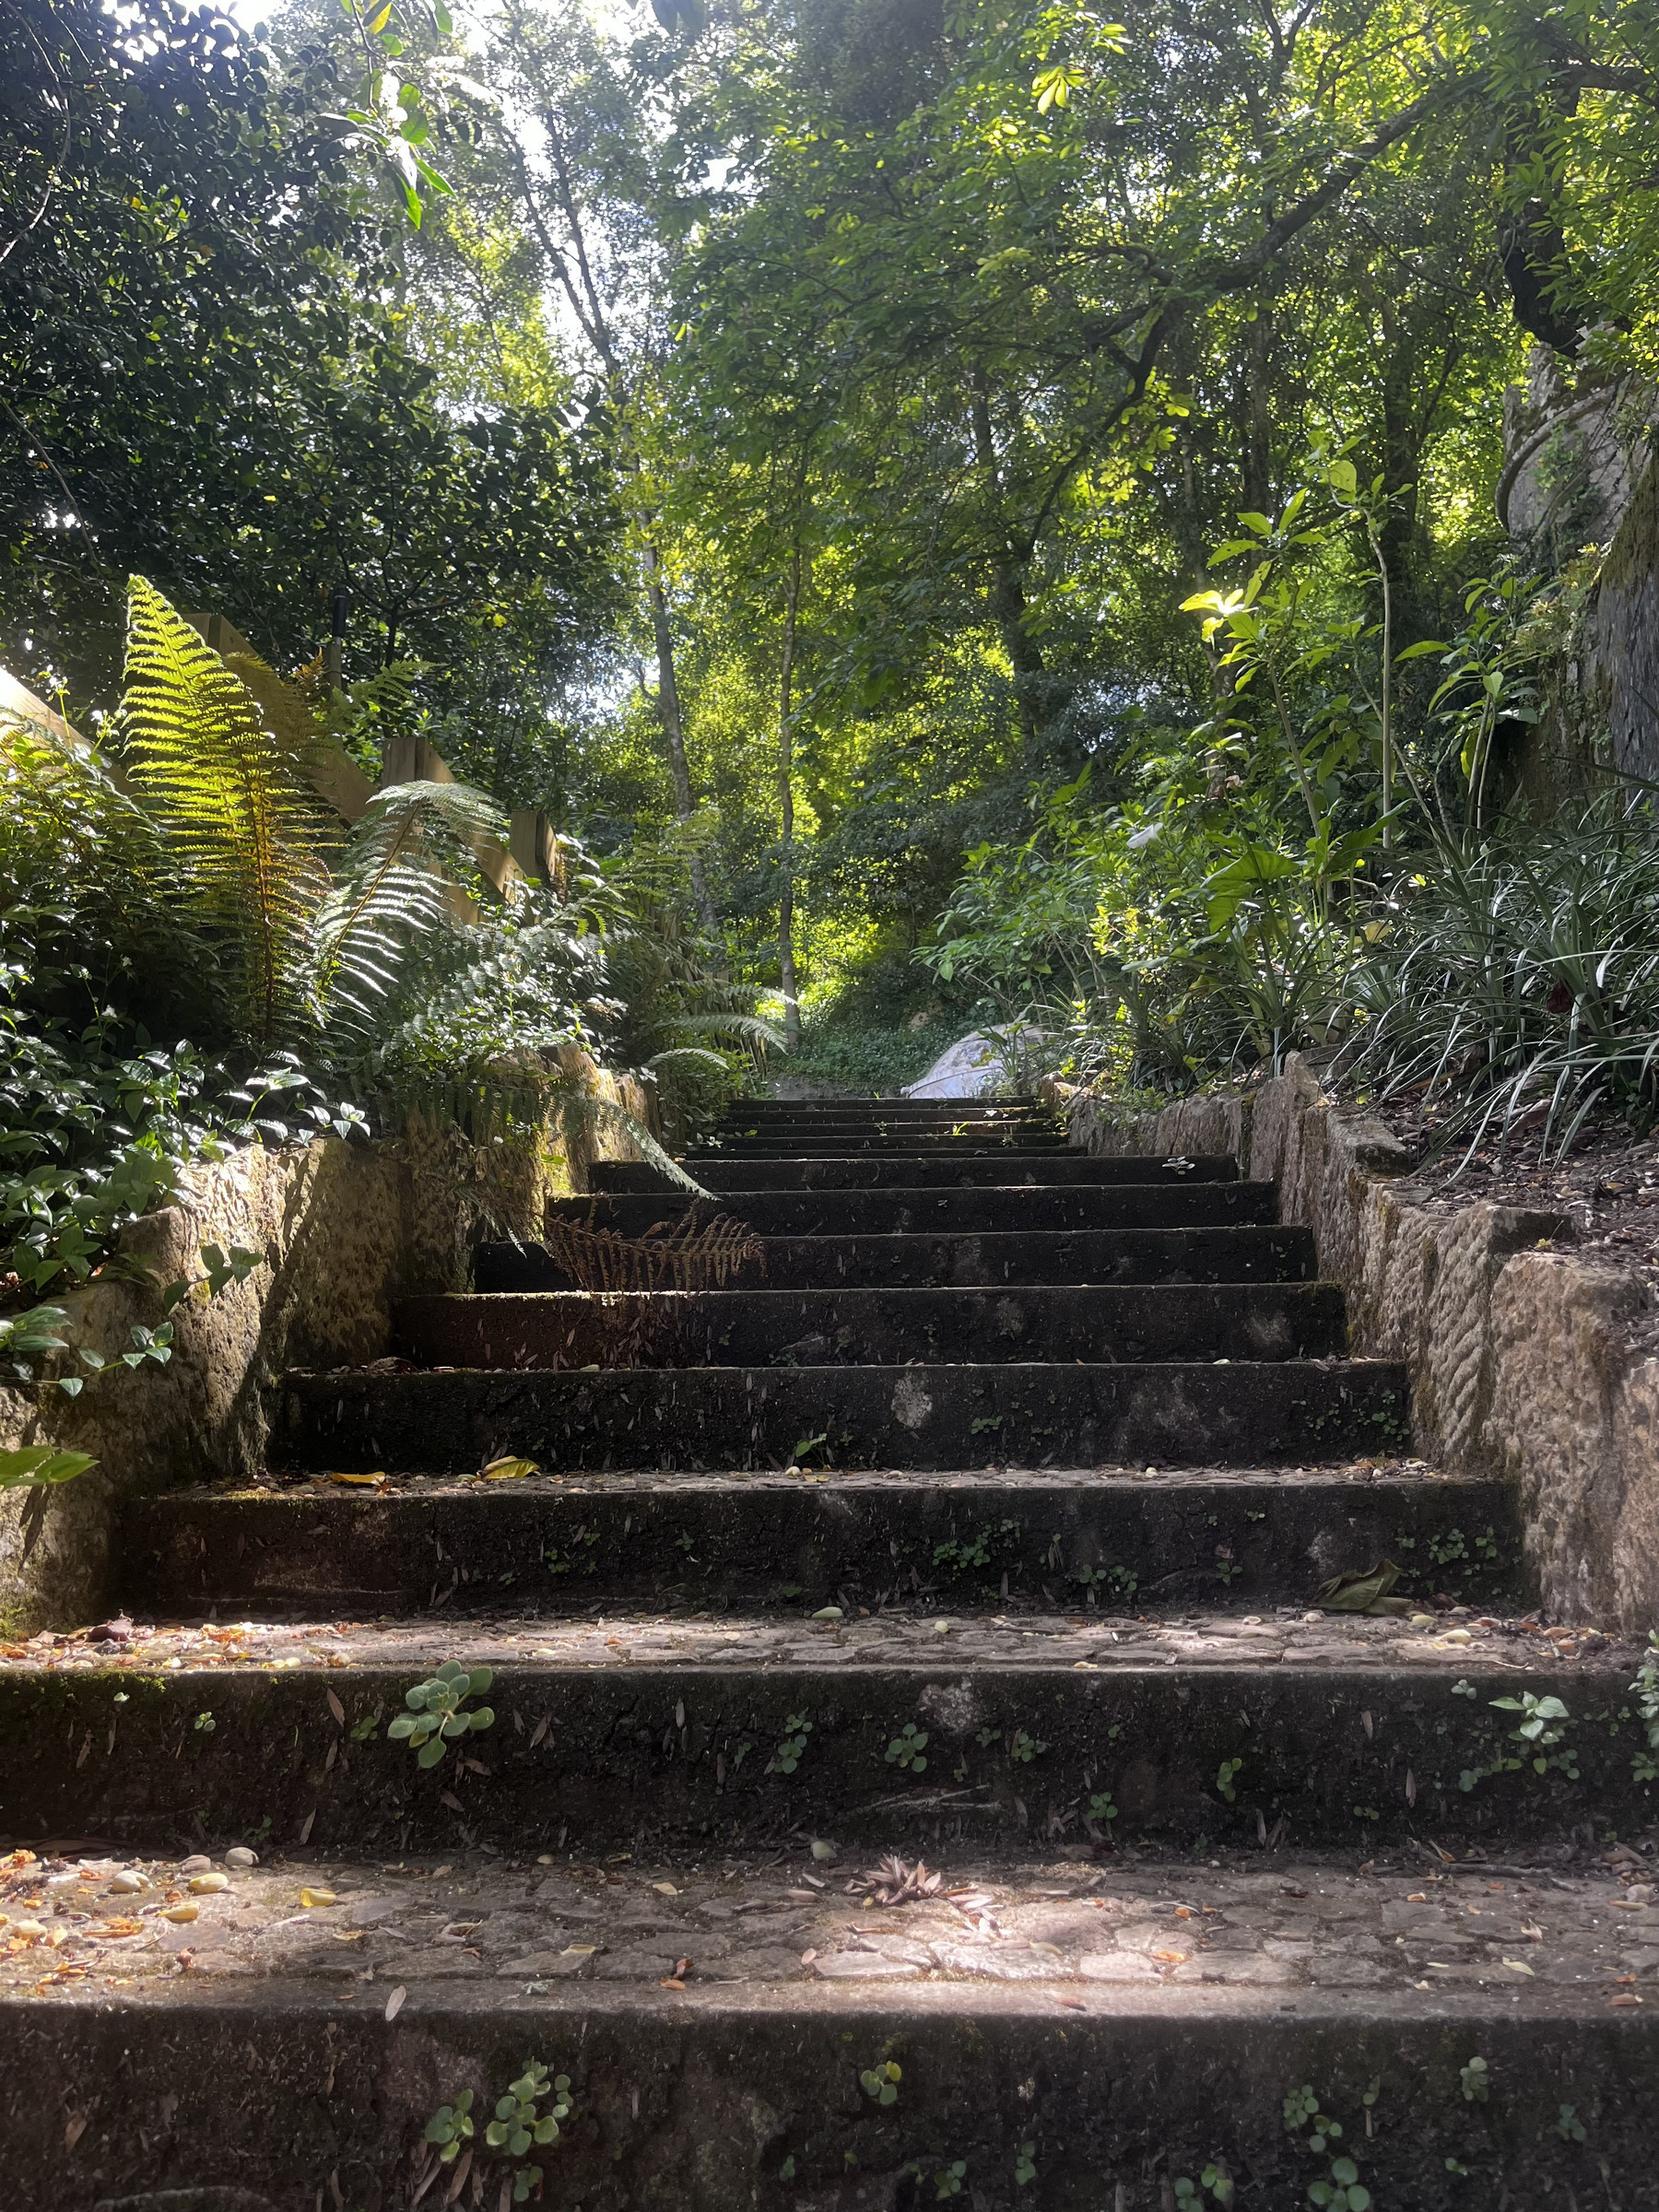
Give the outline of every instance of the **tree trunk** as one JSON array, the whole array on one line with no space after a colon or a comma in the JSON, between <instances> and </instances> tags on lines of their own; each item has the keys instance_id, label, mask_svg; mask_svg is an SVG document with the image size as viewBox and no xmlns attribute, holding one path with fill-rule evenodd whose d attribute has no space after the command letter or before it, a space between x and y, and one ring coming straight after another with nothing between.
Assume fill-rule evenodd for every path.
<instances>
[{"instance_id":1,"label":"tree trunk","mask_svg":"<svg viewBox=\"0 0 1659 2212\"><path fill-rule=\"evenodd\" d=\"M1272 311L1259 305L1253 321L1246 326L1245 388L1245 413L1241 472L1242 508L1248 512L1269 513L1273 498L1270 401L1271 356L1274 329Z\"/></svg>"},{"instance_id":2,"label":"tree trunk","mask_svg":"<svg viewBox=\"0 0 1659 2212\"><path fill-rule=\"evenodd\" d=\"M989 518L998 532L1005 550L994 560L988 604L1011 665L1017 714L1025 750L1033 752L1041 728L1040 701L1045 668L1041 651L1027 627L1024 581L1030 547L1020 549L1004 518L987 391L982 374L976 371L971 377L971 410L976 456L984 472L989 494Z\"/></svg>"},{"instance_id":3,"label":"tree trunk","mask_svg":"<svg viewBox=\"0 0 1659 2212\"><path fill-rule=\"evenodd\" d=\"M684 823L696 813L687 758L668 608L661 579L661 567L655 546L648 542L644 550L644 565L658 675L657 707L668 750L677 818ZM718 942L720 928L700 853L693 850L689 856L689 871L695 903L703 928Z\"/></svg>"},{"instance_id":4,"label":"tree trunk","mask_svg":"<svg viewBox=\"0 0 1659 2212\"><path fill-rule=\"evenodd\" d=\"M794 894L793 711L792 696L795 637L801 579L801 559L798 543L794 553L787 581L780 688L778 765L777 771L781 824L781 885L779 905L779 944L781 987L784 1004L784 1034L786 1049L793 1051L799 1045L801 1027L793 935L794 908Z\"/></svg>"}]
</instances>

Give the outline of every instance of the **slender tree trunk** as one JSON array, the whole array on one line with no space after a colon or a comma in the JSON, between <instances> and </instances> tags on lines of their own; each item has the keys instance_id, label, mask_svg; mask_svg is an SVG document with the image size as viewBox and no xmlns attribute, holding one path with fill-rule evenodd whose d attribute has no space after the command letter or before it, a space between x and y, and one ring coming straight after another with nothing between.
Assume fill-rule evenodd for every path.
<instances>
[{"instance_id":1,"label":"slender tree trunk","mask_svg":"<svg viewBox=\"0 0 1659 2212\"><path fill-rule=\"evenodd\" d=\"M1259 305L1253 319L1246 327L1245 413L1241 474L1242 507L1247 512L1268 512L1272 500L1272 464L1270 399L1271 358L1274 329L1272 311Z\"/></svg>"},{"instance_id":2,"label":"slender tree trunk","mask_svg":"<svg viewBox=\"0 0 1659 2212\"><path fill-rule=\"evenodd\" d=\"M991 519L1002 533L1004 550L994 562L988 602L1012 669L1017 713L1025 749L1033 752L1041 730L1040 700L1045 669L1041 653L1026 624L1025 576L1030 548L1020 548L1005 524L994 437L984 377L976 370L970 378L971 420L976 457L984 472L990 498Z\"/></svg>"},{"instance_id":3,"label":"slender tree trunk","mask_svg":"<svg viewBox=\"0 0 1659 2212\"><path fill-rule=\"evenodd\" d=\"M668 750L677 814L681 822L690 821L695 810L687 757L668 607L663 586L660 559L654 544L647 541L643 558L658 675L657 707ZM700 853L693 850L689 856L690 881L700 919L712 938L719 939L719 924Z\"/></svg>"},{"instance_id":4,"label":"slender tree trunk","mask_svg":"<svg viewBox=\"0 0 1659 2212\"><path fill-rule=\"evenodd\" d=\"M780 688L779 734L777 774L781 825L781 885L779 905L779 944L781 987L784 1004L784 1035L787 1050L798 1047L801 1027L793 935L794 919L793 682L796 627L801 581L801 556L797 541L787 577Z\"/></svg>"}]
</instances>

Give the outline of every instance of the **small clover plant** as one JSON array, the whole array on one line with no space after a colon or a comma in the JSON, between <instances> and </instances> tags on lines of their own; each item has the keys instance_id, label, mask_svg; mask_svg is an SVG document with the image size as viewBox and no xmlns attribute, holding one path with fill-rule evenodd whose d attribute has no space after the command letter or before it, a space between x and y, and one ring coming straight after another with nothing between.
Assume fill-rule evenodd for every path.
<instances>
[{"instance_id":1,"label":"small clover plant","mask_svg":"<svg viewBox=\"0 0 1659 2212\"><path fill-rule=\"evenodd\" d=\"M813 1725L811 1719L804 1712L786 1715L784 1735L768 1764L767 1772L776 1771L786 1775L794 1773L804 1758L807 1746L807 1739Z\"/></svg>"},{"instance_id":2,"label":"small clover plant","mask_svg":"<svg viewBox=\"0 0 1659 2212\"><path fill-rule=\"evenodd\" d=\"M408 1741L423 1769L436 1767L443 1759L450 1744L472 1732L485 1730L493 1724L494 1712L486 1706L470 1712L461 1710L466 1699L488 1690L493 1677L489 1667L468 1669L453 1659L445 1661L433 1677L414 1686L405 1695L406 1711L393 1718L388 1730L390 1739Z\"/></svg>"},{"instance_id":3,"label":"small clover plant","mask_svg":"<svg viewBox=\"0 0 1659 2212\"><path fill-rule=\"evenodd\" d=\"M859 2078L864 2090L881 2107L891 2107L898 2100L898 2085L902 2077L900 2067L895 2062L889 2061L862 2072Z\"/></svg>"},{"instance_id":4,"label":"small clover plant","mask_svg":"<svg viewBox=\"0 0 1659 2212\"><path fill-rule=\"evenodd\" d=\"M436 2148L439 2160L445 2164L454 2163L464 2140L473 2137L474 2126L470 2114L474 2100L472 2090L465 2090L453 2103L441 2106L426 2124L423 2139Z\"/></svg>"},{"instance_id":5,"label":"small clover plant","mask_svg":"<svg viewBox=\"0 0 1659 2212\"><path fill-rule=\"evenodd\" d=\"M561 2124L570 2118L573 2106L569 2076L561 2074L550 2082L546 2065L527 2061L524 2073L496 2103L496 2117L486 2127L486 2141L491 2148L503 2149L511 2159L521 2159L533 2147L545 2147L560 2140ZM538 2166L520 2167L512 2178L512 2202L524 2203L540 2185L544 2175ZM550 2097L552 2103L547 2113L538 2113L537 2105Z\"/></svg>"},{"instance_id":6,"label":"small clover plant","mask_svg":"<svg viewBox=\"0 0 1659 2212\"><path fill-rule=\"evenodd\" d=\"M913 1723L907 1723L901 1734L890 1741L885 1754L887 1762L918 1774L925 1770L927 1761L923 1753L929 1740L928 1733L918 1729Z\"/></svg>"}]
</instances>

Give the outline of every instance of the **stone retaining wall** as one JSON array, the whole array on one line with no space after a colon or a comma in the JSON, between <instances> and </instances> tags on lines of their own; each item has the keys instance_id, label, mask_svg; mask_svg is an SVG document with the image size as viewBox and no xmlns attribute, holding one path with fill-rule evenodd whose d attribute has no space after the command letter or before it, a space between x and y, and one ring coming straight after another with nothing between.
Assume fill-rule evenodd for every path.
<instances>
[{"instance_id":1,"label":"stone retaining wall","mask_svg":"<svg viewBox=\"0 0 1659 2212\"><path fill-rule=\"evenodd\" d=\"M1575 1227L1567 1217L1480 1201L1453 1206L1431 1200L1410 1180L1411 1155L1377 1120L1329 1100L1308 1064L1292 1054L1283 1077L1243 1090L1182 1099L1157 1113L1130 1117L1083 1093L1069 1095L1072 1142L1097 1155L1231 1153L1246 1175L1279 1182L1282 1218L1313 1229L1323 1273L1347 1288L1354 1352L1408 1363L1418 1449L1447 1469L1507 1477L1519 1486L1529 1564L1548 1613L1564 1620L1593 1620L1641 1634L1659 1622L1659 1362L1644 1343L1652 1300L1630 1270L1574 1253Z\"/></svg>"},{"instance_id":2,"label":"stone retaining wall","mask_svg":"<svg viewBox=\"0 0 1659 2212\"><path fill-rule=\"evenodd\" d=\"M187 1172L179 1199L124 1232L117 1266L86 1288L52 1298L69 1312L68 1337L112 1358L131 1346L131 1326L161 1320L160 1285L203 1277L202 1244L260 1252L267 1263L205 1304L188 1297L173 1310L175 1348L169 1363L97 1376L74 1401L53 1389L0 1388L0 1445L59 1444L96 1454L98 1466L64 1488L0 1493L0 1622L7 1631L76 1625L110 1608L116 1583L115 1534L123 1499L187 1483L251 1473L260 1465L268 1434L270 1385L286 1368L363 1363L390 1349L394 1301L407 1291L464 1288L477 1233L540 1236L547 1198L584 1189L592 1159L635 1156L625 1136L559 1106L545 1124L477 1147L451 1129L412 1128L398 1141L347 1144L332 1138L287 1150L245 1149ZM648 1098L575 1054L564 1055L567 1074L651 1124Z\"/></svg>"}]
</instances>

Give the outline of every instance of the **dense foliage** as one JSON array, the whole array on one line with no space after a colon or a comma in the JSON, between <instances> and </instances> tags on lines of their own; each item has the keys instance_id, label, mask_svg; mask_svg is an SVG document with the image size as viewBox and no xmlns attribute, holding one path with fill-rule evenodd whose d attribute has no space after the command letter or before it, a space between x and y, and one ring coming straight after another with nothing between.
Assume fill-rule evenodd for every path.
<instances>
[{"instance_id":1,"label":"dense foliage","mask_svg":"<svg viewBox=\"0 0 1659 2212\"><path fill-rule=\"evenodd\" d=\"M1292 1044L1341 1048L1384 1082L1441 1077L1514 1113L1547 1093L1561 1128L1596 1100L1645 1114L1655 1013L1632 904L1645 898L1648 819L1597 794L1594 744L1539 766L1595 556L1581 553L1584 486L1559 453L1549 527L1514 545L1499 518L1506 391L1529 372L1604 408L1639 473L1659 372L1659 24L1639 1L1312 0L1297 9L1150 0L1113 22L1075 0L746 0L606 10L287 0L257 34L181 0L45 0L0 13L0 657L105 741L114 774L17 747L7 772L32 794L6 827L18 1146L36 1174L111 1176L128 1148L182 1158L263 1065L370 1106L581 1035L709 1106L769 1010L811 1071L859 1084L904 1081L975 1019L1048 1030L1079 1069L1165 1089L1274 1064ZM234 666L215 674L168 607L229 617L373 778L392 739L432 738L476 796L384 792L353 841L330 831ZM486 811L539 807L597 856L577 889L467 935L413 908L390 931L352 903L384 866L418 905L423 868L396 876L406 834L461 873ZM92 1170L76 1128L122 1097L132 1132ZM87 1203L94 1243L121 1194Z\"/></svg>"}]
</instances>

